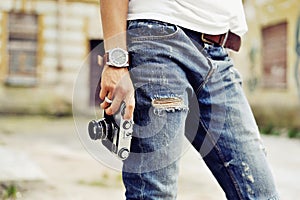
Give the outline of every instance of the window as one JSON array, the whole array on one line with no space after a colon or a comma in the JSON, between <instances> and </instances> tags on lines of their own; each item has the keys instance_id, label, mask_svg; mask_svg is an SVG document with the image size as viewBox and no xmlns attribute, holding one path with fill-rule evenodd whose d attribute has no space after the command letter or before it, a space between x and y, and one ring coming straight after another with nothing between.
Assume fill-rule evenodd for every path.
<instances>
[{"instance_id":1,"label":"window","mask_svg":"<svg viewBox=\"0 0 300 200\"><path fill-rule=\"evenodd\" d=\"M9 85L27 86L31 86L36 84L37 68L37 49L38 27L38 19L37 15L33 14L17 13L10 13L8 21L8 49L9 57L8 76L6 82Z\"/></svg>"},{"instance_id":2,"label":"window","mask_svg":"<svg viewBox=\"0 0 300 200\"><path fill-rule=\"evenodd\" d=\"M263 40L262 54L263 64L263 83L264 87L269 88L287 88L287 24L288 23L284 22L279 24L274 25L263 28L262 32Z\"/></svg>"}]
</instances>

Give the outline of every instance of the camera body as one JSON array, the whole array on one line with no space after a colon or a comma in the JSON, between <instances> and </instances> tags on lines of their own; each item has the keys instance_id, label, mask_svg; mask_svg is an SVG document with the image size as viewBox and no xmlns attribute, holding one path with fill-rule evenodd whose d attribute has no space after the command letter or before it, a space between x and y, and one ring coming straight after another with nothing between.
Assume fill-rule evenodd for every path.
<instances>
[{"instance_id":1,"label":"camera body","mask_svg":"<svg viewBox=\"0 0 300 200\"><path fill-rule=\"evenodd\" d=\"M130 151L131 141L133 130L133 120L124 120L123 118L125 107L125 103L122 103L118 112L114 115L106 115L104 112L104 118L98 120L94 120L90 121L88 125L88 129L89 135L92 140L101 140L102 144L110 151L118 157L119 159L124 160L129 156Z\"/></svg>"}]
</instances>

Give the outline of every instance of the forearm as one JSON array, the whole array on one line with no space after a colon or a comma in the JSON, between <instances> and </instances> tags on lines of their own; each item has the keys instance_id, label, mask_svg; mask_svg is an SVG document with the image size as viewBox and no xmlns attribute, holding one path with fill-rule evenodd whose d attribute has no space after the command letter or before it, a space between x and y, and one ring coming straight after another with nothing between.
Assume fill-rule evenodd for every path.
<instances>
[{"instance_id":1,"label":"forearm","mask_svg":"<svg viewBox=\"0 0 300 200\"><path fill-rule=\"evenodd\" d=\"M113 48L118 47L125 49L126 49L126 28L127 22L128 6L129 0L100 0L100 8L102 24L105 49L105 50L109 50Z\"/></svg>"},{"instance_id":2,"label":"forearm","mask_svg":"<svg viewBox=\"0 0 300 200\"><path fill-rule=\"evenodd\" d=\"M106 97L112 100L111 104L104 101L101 103L101 107L106 110L105 111L109 116L117 112L122 102L125 102L126 106L124 115L124 119L132 119L135 104L134 97L134 89L128 72L128 68L124 67L120 68L110 67L112 66L105 65L102 72L101 81L101 89L99 95L100 99L104 100ZM100 7L102 24L105 50L107 51L117 47L127 50L126 37L127 22L128 6L129 0L100 0Z\"/></svg>"}]
</instances>

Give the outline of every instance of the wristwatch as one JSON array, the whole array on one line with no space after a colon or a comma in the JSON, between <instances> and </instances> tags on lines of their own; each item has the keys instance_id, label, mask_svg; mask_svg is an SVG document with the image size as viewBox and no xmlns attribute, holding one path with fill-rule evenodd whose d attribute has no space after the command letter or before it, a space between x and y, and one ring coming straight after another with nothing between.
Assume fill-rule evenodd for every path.
<instances>
[{"instance_id":1,"label":"wristwatch","mask_svg":"<svg viewBox=\"0 0 300 200\"><path fill-rule=\"evenodd\" d=\"M106 52L104 56L104 65L108 65L109 66L121 68L124 67L128 67L129 65L129 59L128 52L120 48L115 48Z\"/></svg>"}]
</instances>

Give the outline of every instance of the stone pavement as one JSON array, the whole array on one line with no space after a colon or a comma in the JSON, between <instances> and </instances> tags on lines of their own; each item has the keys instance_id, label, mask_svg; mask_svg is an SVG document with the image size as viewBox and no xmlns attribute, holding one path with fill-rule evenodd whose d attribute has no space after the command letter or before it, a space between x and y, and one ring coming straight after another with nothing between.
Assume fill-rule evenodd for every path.
<instances>
[{"instance_id":1,"label":"stone pavement","mask_svg":"<svg viewBox=\"0 0 300 200\"><path fill-rule=\"evenodd\" d=\"M94 159L83 147L78 138L72 118L51 119L40 117L0 117L0 182L17 184L20 193L21 199L30 200L67 200L104 199L117 200L124 199L124 190L121 181L121 177L120 173L106 167ZM268 151L268 158L272 166L277 185L281 196L283 200L294 200L299 199L300 193L300 155L300 141L281 137L262 136ZM179 182L178 200L220 200L225 199L223 193L201 159L191 147L182 158Z\"/></svg>"},{"instance_id":2,"label":"stone pavement","mask_svg":"<svg viewBox=\"0 0 300 200\"><path fill-rule=\"evenodd\" d=\"M31 160L29 159L27 154L23 152L18 152L8 148L0 146L0 180L3 181L12 181L16 180L21 181L42 180L45 178L45 174L43 173L38 165Z\"/></svg>"}]
</instances>

